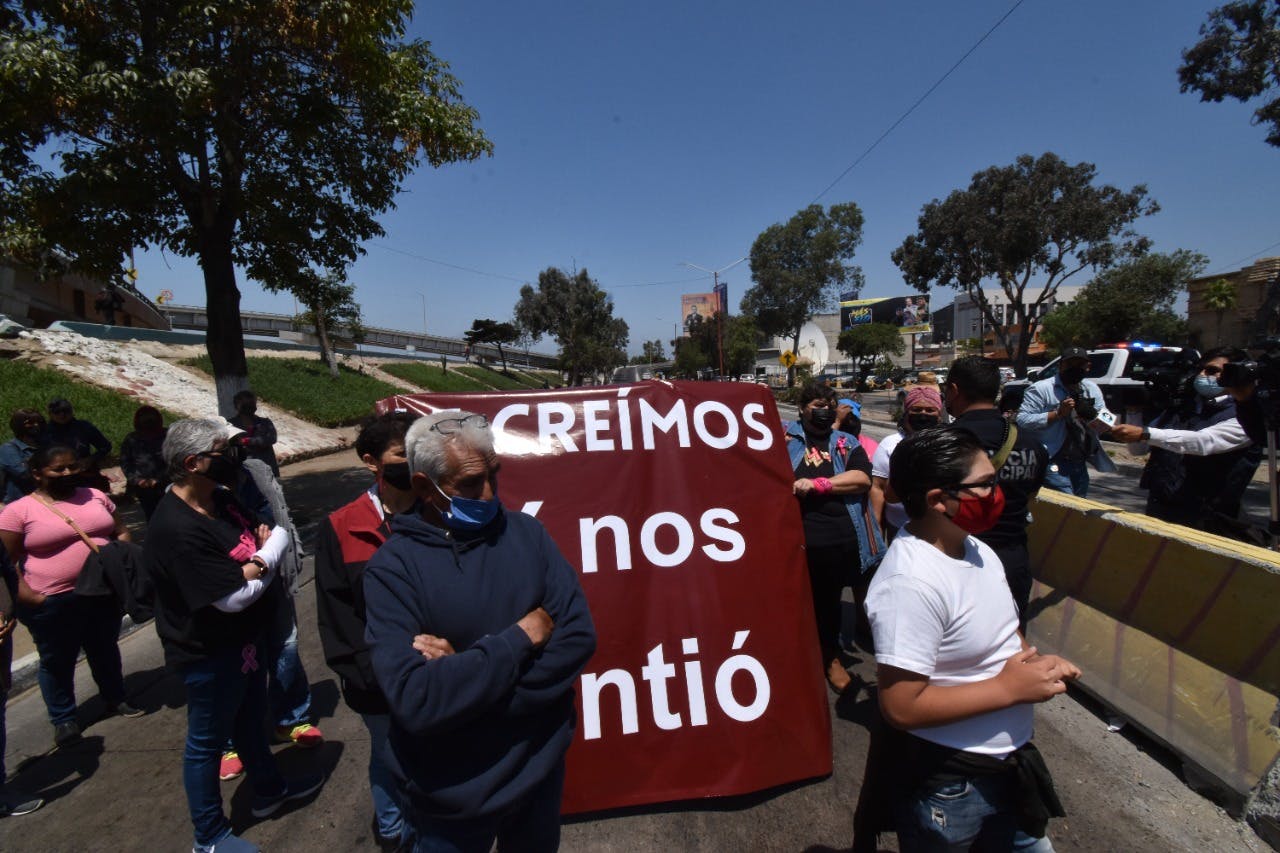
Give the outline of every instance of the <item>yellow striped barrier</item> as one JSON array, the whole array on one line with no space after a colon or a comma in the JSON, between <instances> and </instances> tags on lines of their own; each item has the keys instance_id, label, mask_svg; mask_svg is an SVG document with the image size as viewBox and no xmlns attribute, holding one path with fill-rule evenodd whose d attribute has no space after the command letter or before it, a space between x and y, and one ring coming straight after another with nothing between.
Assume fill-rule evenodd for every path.
<instances>
[{"instance_id":1,"label":"yellow striped barrier","mask_svg":"<svg viewBox=\"0 0 1280 853\"><path fill-rule=\"evenodd\" d=\"M1240 796L1247 797L1280 756L1280 735L1277 698L1280 694L1280 554L1093 502L1045 490L1034 505L1029 547L1036 580L1032 593L1028 640L1042 651L1062 654L1083 668L1081 686Z\"/></svg>"}]
</instances>

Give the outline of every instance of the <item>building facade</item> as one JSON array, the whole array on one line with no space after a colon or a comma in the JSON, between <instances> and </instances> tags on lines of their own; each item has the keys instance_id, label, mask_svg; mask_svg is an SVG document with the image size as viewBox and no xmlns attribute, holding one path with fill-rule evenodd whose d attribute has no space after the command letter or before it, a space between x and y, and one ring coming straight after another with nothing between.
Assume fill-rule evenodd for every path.
<instances>
[{"instance_id":1,"label":"building facade","mask_svg":"<svg viewBox=\"0 0 1280 853\"><path fill-rule=\"evenodd\" d=\"M1260 335L1275 335L1278 331L1274 314L1277 306L1271 308L1272 317L1263 317L1261 325L1256 322L1263 314L1269 288L1280 274L1280 256L1260 260L1235 272L1201 277L1188 282L1188 325L1192 336L1202 350L1220 346L1248 347ZM1206 296L1218 280L1226 280L1234 294L1234 306L1218 310L1206 305Z\"/></svg>"}]
</instances>

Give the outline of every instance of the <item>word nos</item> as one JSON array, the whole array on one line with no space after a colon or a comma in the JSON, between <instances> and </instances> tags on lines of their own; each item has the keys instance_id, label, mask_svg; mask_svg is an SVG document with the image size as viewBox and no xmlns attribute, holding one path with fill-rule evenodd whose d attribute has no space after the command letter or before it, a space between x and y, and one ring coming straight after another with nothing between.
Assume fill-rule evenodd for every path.
<instances>
[{"instance_id":1,"label":"word nos","mask_svg":"<svg viewBox=\"0 0 1280 853\"><path fill-rule=\"evenodd\" d=\"M740 723L755 721L766 712L771 698L770 680L762 663L749 654L739 653L729 657L716 670L713 693L717 707L729 718ZM617 695L622 735L639 732L638 694L634 677L626 669L616 668L598 674L585 672L580 678L583 715L583 733L586 741L602 738L601 699L607 688L613 688ZM671 707L667 681L676 676L676 665L665 660L663 647L660 643L648 652L646 664L640 670L641 679L647 682L653 721L658 729L669 731L684 727L684 715ZM704 680L701 661L692 658L683 664L685 686L688 699L688 726L706 726L709 722ZM752 682L751 702L743 704L733 690L734 675L745 673ZM700 653L697 638L681 639L682 653L687 657ZM735 631L731 650L740 652L749 637L749 630Z\"/></svg>"},{"instance_id":2,"label":"word nos","mask_svg":"<svg viewBox=\"0 0 1280 853\"><path fill-rule=\"evenodd\" d=\"M763 419L765 408L762 403L748 403L738 412L718 400L702 401L689 410L684 400L676 400L666 412L660 412L644 397L637 399L634 413L628 396L633 387L619 388L616 399L585 400L581 404L582 445L572 435L579 426L575 405L566 402L512 403L502 408L492 419L492 427L501 452L534 452L543 454L555 452L557 444L564 452L630 451L639 448L645 450L655 450L660 436L674 435L679 447L690 448L694 436L706 447L721 450L731 448L744 436L748 449L766 450L773 445L775 424L771 427ZM534 443L520 434L531 431L535 424L537 432L536 449L526 446ZM523 430L516 427L518 419L534 419L534 424Z\"/></svg>"}]
</instances>

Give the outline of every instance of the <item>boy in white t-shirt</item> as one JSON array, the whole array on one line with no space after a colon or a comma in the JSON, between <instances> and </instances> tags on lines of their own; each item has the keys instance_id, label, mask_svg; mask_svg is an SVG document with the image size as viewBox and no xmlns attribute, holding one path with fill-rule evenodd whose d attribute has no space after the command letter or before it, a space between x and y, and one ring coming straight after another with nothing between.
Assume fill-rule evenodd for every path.
<instances>
[{"instance_id":1,"label":"boy in white t-shirt","mask_svg":"<svg viewBox=\"0 0 1280 853\"><path fill-rule=\"evenodd\" d=\"M1031 744L1034 704L1066 691L1066 682L1079 676L1078 667L1056 656L1040 656L1018 633L1018 617L999 558L973 535L990 528L1000 517L1004 501L992 465L975 435L959 427L944 427L909 435L894 450L890 481L910 519L893 542L871 584L866 603L875 641L880 709L888 724L905 732L890 763L901 770L894 806L901 850L1015 850L1045 853L1053 849L1043 831L1048 817L1063 813L1042 760Z\"/></svg>"}]
</instances>

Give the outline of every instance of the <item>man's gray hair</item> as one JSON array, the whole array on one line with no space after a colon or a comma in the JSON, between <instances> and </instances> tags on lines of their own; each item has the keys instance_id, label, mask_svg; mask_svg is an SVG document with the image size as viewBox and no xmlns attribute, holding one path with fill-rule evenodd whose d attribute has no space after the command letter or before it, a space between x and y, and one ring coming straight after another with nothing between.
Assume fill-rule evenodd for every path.
<instances>
[{"instance_id":1,"label":"man's gray hair","mask_svg":"<svg viewBox=\"0 0 1280 853\"><path fill-rule=\"evenodd\" d=\"M169 426L161 452L171 480L176 483L185 481L189 475L183 464L186 458L210 451L219 439L225 439L227 434L227 426L224 422L214 419L184 419L175 422Z\"/></svg>"},{"instance_id":2,"label":"man's gray hair","mask_svg":"<svg viewBox=\"0 0 1280 853\"><path fill-rule=\"evenodd\" d=\"M412 473L423 472L437 485L449 472L447 447L451 445L474 450L486 457L492 457L495 452L492 432L483 416L457 410L446 410L427 414L414 422L405 437L405 453Z\"/></svg>"}]
</instances>

